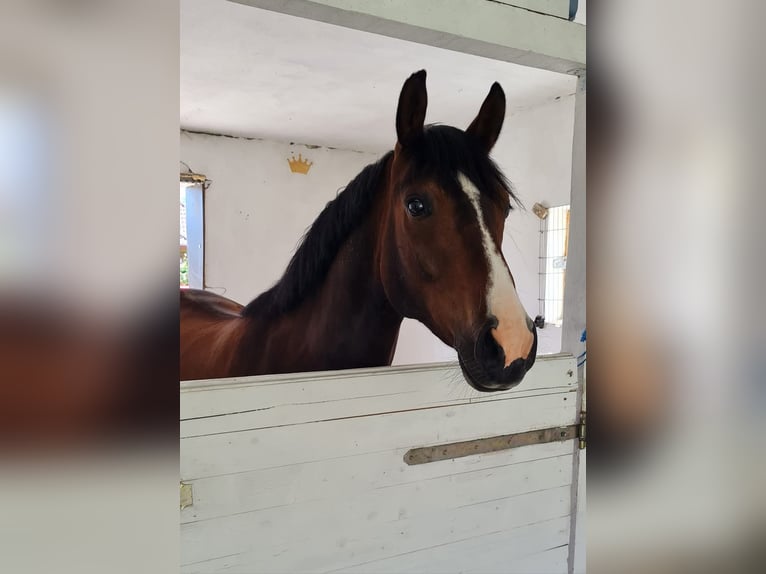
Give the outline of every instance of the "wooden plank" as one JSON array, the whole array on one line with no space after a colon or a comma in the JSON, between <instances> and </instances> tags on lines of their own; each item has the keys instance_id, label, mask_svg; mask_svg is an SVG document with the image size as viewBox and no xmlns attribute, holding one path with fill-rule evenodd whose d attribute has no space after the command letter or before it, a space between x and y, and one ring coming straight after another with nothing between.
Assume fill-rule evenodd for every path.
<instances>
[{"instance_id":1,"label":"wooden plank","mask_svg":"<svg viewBox=\"0 0 766 574\"><path fill-rule=\"evenodd\" d=\"M447 574L453 572L468 572L470 567L481 564L479 572L483 574L534 571L549 574L565 573L560 555L544 550L552 543L559 543L567 537L569 524L568 517L562 517L516 528L404 553L396 556L366 562L338 570L326 571L341 574L393 574L420 573ZM232 572L237 565L241 568L242 552L216 558L181 567L181 574L202 574L225 571ZM529 567L541 563L541 552L548 560L535 570Z\"/></svg>"},{"instance_id":2,"label":"wooden plank","mask_svg":"<svg viewBox=\"0 0 766 574\"><path fill-rule=\"evenodd\" d=\"M541 427L565 426L575 424L574 392L533 397L520 401L506 400L392 413L366 417L358 417L279 427L271 427L205 436L189 437L181 440L181 478L185 481L201 477L245 471L324 459L341 458L365 453L389 451L393 457L402 457L407 449L436 443L469 440L511 432L522 432Z\"/></svg>"},{"instance_id":3,"label":"wooden plank","mask_svg":"<svg viewBox=\"0 0 766 574\"><path fill-rule=\"evenodd\" d=\"M550 548L551 544L558 545L565 544L569 533L569 525L567 516L533 524L436 546L356 565L335 572L346 574L381 574L466 572L480 564L482 572L498 571L504 573L521 571L514 567L525 558L530 558ZM555 573L556 568L545 571Z\"/></svg>"},{"instance_id":4,"label":"wooden plank","mask_svg":"<svg viewBox=\"0 0 766 574\"><path fill-rule=\"evenodd\" d=\"M463 572L463 574L506 574L510 572L514 574L567 574L567 543L559 543L561 539L551 538L550 542L558 545L536 553L517 559L513 557L509 559L496 549L494 556L478 555L473 567Z\"/></svg>"},{"instance_id":5,"label":"wooden plank","mask_svg":"<svg viewBox=\"0 0 766 574\"><path fill-rule=\"evenodd\" d=\"M557 544L566 545L572 501L572 443L536 444L409 467L402 457L411 448L519 433L543 427L569 426L577 422L572 357L555 357L541 360L521 387L505 393L478 394L454 377L454 365L264 377L183 383L182 395L181 479L193 488L193 504L180 510L183 572L254 572L405 571L434 572L467 571L480 556L487 571L511 564L520 568L559 567Z\"/></svg>"},{"instance_id":6,"label":"wooden plank","mask_svg":"<svg viewBox=\"0 0 766 574\"><path fill-rule=\"evenodd\" d=\"M550 520L567 514L569 501L569 486L564 486L497 500L492 500L459 508L443 510L412 518L367 524L347 518L344 514L333 512L331 522L323 515L323 528L312 529L309 536L288 537L287 541L273 543L270 537L276 521L285 529L300 528L305 518L304 514L275 509L182 526L184 566L214 557L231 555L233 562L226 572L319 572L351 567L356 564L443 544Z\"/></svg>"},{"instance_id":7,"label":"wooden plank","mask_svg":"<svg viewBox=\"0 0 766 574\"><path fill-rule=\"evenodd\" d=\"M484 471L476 471L443 477L424 482L415 482L357 492L349 495L337 489L329 496L296 501L290 495L299 494L294 491L277 496L269 506L185 523L183 527L206 530L223 527L233 515L248 523L250 533L263 531L271 545L291 542L301 537L310 538L327 527L327 516L331 515L347 524L371 530L380 530L390 523L405 520L428 519L431 515L489 502L567 486L572 479L567 473L572 458L567 456L528 463L512 469L495 468ZM301 516L298 524L282 518L286 516ZM224 544L231 544L233 540L227 540Z\"/></svg>"},{"instance_id":8,"label":"wooden plank","mask_svg":"<svg viewBox=\"0 0 766 574\"><path fill-rule=\"evenodd\" d=\"M572 356L567 354L553 354L539 357L520 385L508 391L489 393L476 391L465 383L457 362L449 362L429 364L303 373L299 373L187 381L182 381L180 387L181 394L187 399L186 408L182 410L182 418L227 412L237 412L227 407L242 406L238 401L248 396L242 394L238 395L220 394L224 390L244 389L249 394L252 387L258 387L258 393L266 392L270 385L293 384L294 387L278 387L280 392L295 392L295 388L308 384L326 400L336 396L363 396L346 394L372 381L375 387L397 385L395 389L437 392L441 398L455 390L465 391L449 398L460 399L501 396L531 389L556 388L563 385L568 386L572 384L572 376L567 373L573 361ZM197 392L213 391L225 398L223 403L216 404L210 411L186 412L191 408L201 408L194 401ZM337 394L343 388L343 394Z\"/></svg>"},{"instance_id":9,"label":"wooden plank","mask_svg":"<svg viewBox=\"0 0 766 574\"><path fill-rule=\"evenodd\" d=\"M493 1L534 11L542 14L546 14L560 18L569 19L570 0L491 0Z\"/></svg>"},{"instance_id":10,"label":"wooden plank","mask_svg":"<svg viewBox=\"0 0 766 574\"><path fill-rule=\"evenodd\" d=\"M266 407L228 415L181 421L180 426L181 438L186 438L312 423L319 423L352 418L371 417L397 413L455 409L471 404L476 405L489 402L503 402L509 411L516 411L524 401L554 395L561 398L563 407L569 406L566 402L574 400L576 388L572 387L556 391L539 391L525 395L518 394L484 398L469 402L461 400L428 403L411 400L401 394L392 395L368 396L356 399L341 399L330 401L298 403L275 407Z\"/></svg>"},{"instance_id":11,"label":"wooden plank","mask_svg":"<svg viewBox=\"0 0 766 574\"><path fill-rule=\"evenodd\" d=\"M440 0L385 0L289 0L231 0L238 3L405 40L562 73L575 73L586 66L585 26L565 19L500 2L481 0L451 0L448 7Z\"/></svg>"},{"instance_id":12,"label":"wooden plank","mask_svg":"<svg viewBox=\"0 0 766 574\"><path fill-rule=\"evenodd\" d=\"M580 450L574 455L580 458L575 468L577 472L577 482L573 487L577 489L575 504L574 513L571 517L573 524L573 530L570 534L570 557L571 571L574 574L585 574L586 570L586 558L587 554L586 545L587 540L586 519L586 450Z\"/></svg>"},{"instance_id":13,"label":"wooden plank","mask_svg":"<svg viewBox=\"0 0 766 574\"><path fill-rule=\"evenodd\" d=\"M552 356L540 359L521 384L512 390L498 393L481 393L466 385L455 363L447 363L432 367L426 366L355 370L305 375L286 375L185 382L181 384L181 437L281 424L289 424L331 419L340 416L359 416L419 408L526 397L575 388L574 359L569 356Z\"/></svg>"},{"instance_id":14,"label":"wooden plank","mask_svg":"<svg viewBox=\"0 0 766 574\"><path fill-rule=\"evenodd\" d=\"M287 465L275 468L204 478L193 481L195 505L181 511L181 522L184 523L252 510L267 508L285 502L299 502L320 498L328 498L338 491L350 496L360 492L415 482L426 482L446 476L458 476L467 472L514 467L527 462L571 455L572 449L565 443L550 443L472 457L458 461L450 461L408 468L401 459L395 460L383 453L364 454L346 459L346 464L339 465L337 460L321 460L303 464ZM516 472L516 468L506 470Z\"/></svg>"},{"instance_id":15,"label":"wooden plank","mask_svg":"<svg viewBox=\"0 0 766 574\"><path fill-rule=\"evenodd\" d=\"M559 475L571 465L571 450L526 447L516 452L524 456L487 456L477 461L453 461L414 468L407 467L384 453L371 454L340 461L326 461L202 479L193 482L195 504L181 511L181 523L190 523L239 513L252 512L283 505L293 505L340 496L347 500L368 496L371 492L390 497L399 492L406 492L415 485L429 488L443 484L469 489L483 476L489 486L502 479L496 477L510 475L503 484L498 484L499 492L505 493L521 480L516 487L520 493L523 486L531 484L531 489L540 489L552 479L558 484L571 483L571 477L564 479ZM453 494L453 497L474 496L471 492ZM547 472L551 475L538 477Z\"/></svg>"},{"instance_id":16,"label":"wooden plank","mask_svg":"<svg viewBox=\"0 0 766 574\"><path fill-rule=\"evenodd\" d=\"M585 343L581 341L581 336L586 327L586 293L587 265L586 232L587 196L587 152L586 147L587 133L587 101L586 78L583 74L578 80L575 96L575 113L573 133L569 231L569 252L567 256L566 283L567 287L564 293L564 313L562 327L562 350L574 356L579 356L585 349Z\"/></svg>"},{"instance_id":17,"label":"wooden plank","mask_svg":"<svg viewBox=\"0 0 766 574\"><path fill-rule=\"evenodd\" d=\"M231 568L237 564L238 558L241 553L234 553L232 554L203 560L190 564L185 564L180 567L181 574L207 574L217 572L231 572Z\"/></svg>"}]
</instances>

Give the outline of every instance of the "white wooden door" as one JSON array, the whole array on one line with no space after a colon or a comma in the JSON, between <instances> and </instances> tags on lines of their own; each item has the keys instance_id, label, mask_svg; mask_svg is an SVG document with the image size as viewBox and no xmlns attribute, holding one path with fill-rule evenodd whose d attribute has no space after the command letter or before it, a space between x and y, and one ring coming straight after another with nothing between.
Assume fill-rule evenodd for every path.
<instances>
[{"instance_id":1,"label":"white wooden door","mask_svg":"<svg viewBox=\"0 0 766 574\"><path fill-rule=\"evenodd\" d=\"M522 384L514 390L491 394L476 393L464 382L457 366L450 364L181 383L181 481L191 489L192 503L181 510L182 572L272 573L323 572L384 573L422 572L455 573L567 572L573 472L576 441L551 442L417 465L407 465L403 458L410 449L576 424L576 367L571 356L541 357Z\"/></svg>"}]
</instances>

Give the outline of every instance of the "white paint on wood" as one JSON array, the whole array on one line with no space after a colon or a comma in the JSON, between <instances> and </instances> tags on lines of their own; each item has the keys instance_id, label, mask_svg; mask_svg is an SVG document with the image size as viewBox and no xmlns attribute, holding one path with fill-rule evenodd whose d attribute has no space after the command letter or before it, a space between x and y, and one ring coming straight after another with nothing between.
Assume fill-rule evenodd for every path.
<instances>
[{"instance_id":1,"label":"white paint on wood","mask_svg":"<svg viewBox=\"0 0 766 574\"><path fill-rule=\"evenodd\" d=\"M554 519L491 534L473 537L453 543L443 544L381 560L377 560L338 571L350 574L397 574L407 572L498 572L518 572L516 565L550 548L552 544L557 545L566 544L565 536L569 533L565 517Z\"/></svg>"},{"instance_id":2,"label":"white paint on wood","mask_svg":"<svg viewBox=\"0 0 766 574\"><path fill-rule=\"evenodd\" d=\"M570 401L564 401L561 395L546 395L518 401L492 401L442 408L405 411L364 417L339 418L324 422L303 423L185 438L181 440L181 469L184 480L201 477L318 460L324 458L341 458L369 452L395 451L394 456L402 457L409 448L476 439L484 437L575 423L575 410L567 405L574 402L574 392Z\"/></svg>"},{"instance_id":3,"label":"white paint on wood","mask_svg":"<svg viewBox=\"0 0 766 574\"><path fill-rule=\"evenodd\" d=\"M491 568L480 567L480 568L467 571L463 574L549 574L559 572L566 572L567 564L567 544L561 544L557 546L548 548L547 550L525 557L520 560L513 559L505 563L501 561L496 562Z\"/></svg>"},{"instance_id":4,"label":"white paint on wood","mask_svg":"<svg viewBox=\"0 0 766 574\"><path fill-rule=\"evenodd\" d=\"M570 0L492 0L497 2L523 8L561 18L568 19L569 13Z\"/></svg>"},{"instance_id":5,"label":"white paint on wood","mask_svg":"<svg viewBox=\"0 0 766 574\"><path fill-rule=\"evenodd\" d=\"M572 423L575 415L574 390L568 371L574 368L573 359L561 356L541 360L530 373L529 388L482 396L467 388L462 397L445 377L455 366L380 369L296 376L290 375L182 383L181 479L194 487L194 504L181 510L182 572L412 572L503 571L503 566L528 571L565 572L571 502L572 442L542 444L414 466L404 464L403 455L410 448ZM295 404L303 396L306 404Z\"/></svg>"},{"instance_id":6,"label":"white paint on wood","mask_svg":"<svg viewBox=\"0 0 766 574\"><path fill-rule=\"evenodd\" d=\"M575 356L579 355L586 346L580 341L581 335L586 326L586 155L586 79L584 75L578 79L575 107L574 132L573 131L569 243L566 276L566 286L564 294L564 312L562 328L562 350Z\"/></svg>"},{"instance_id":7,"label":"white paint on wood","mask_svg":"<svg viewBox=\"0 0 766 574\"><path fill-rule=\"evenodd\" d=\"M574 517L574 531L573 536L574 542L572 550L572 570L573 574L586 574L586 560L587 552L586 543L587 539L586 528L586 450L583 450L578 453L579 458L577 484L576 514Z\"/></svg>"},{"instance_id":8,"label":"white paint on wood","mask_svg":"<svg viewBox=\"0 0 766 574\"><path fill-rule=\"evenodd\" d=\"M580 339L586 328L586 154L586 77L584 73L578 79L577 90L575 98L575 112L572 151L572 169L569 250L567 261L566 286L564 294L564 311L562 329L562 350L578 357L586 350L586 343ZM574 494L576 498L572 515L573 524L569 558L569 572L584 572L585 550L584 525L578 526L580 519L584 519L584 499L580 501L580 496L585 494L585 466L584 453L576 452ZM582 381L584 391L585 372L583 364L577 370L578 380ZM583 394L578 399L585 409L585 398Z\"/></svg>"},{"instance_id":9,"label":"white paint on wood","mask_svg":"<svg viewBox=\"0 0 766 574\"><path fill-rule=\"evenodd\" d=\"M187 564L206 558L240 553L238 564L227 571L238 572L328 572L441 544L449 543L549 520L566 515L570 491L565 487L538 491L507 498L500 498L458 508L449 508L415 517L381 521L375 521L375 509L361 517L350 512L348 507L333 508L332 514L312 515L291 511L290 507L271 509L255 515L246 514L230 516L220 520L182 526L182 563ZM272 539L270 533L276 523L295 534L287 540ZM420 493L425 499L430 495L424 487ZM301 530L305 523L312 527L308 532Z\"/></svg>"},{"instance_id":10,"label":"white paint on wood","mask_svg":"<svg viewBox=\"0 0 766 574\"><path fill-rule=\"evenodd\" d=\"M279 0L233 0L239 3L383 35L562 73L585 67L586 58L585 41L585 26L557 17L502 3L483 0L452 0L447 10L441 0L389 0L382 2L374 0L293 0L286 2Z\"/></svg>"},{"instance_id":11,"label":"white paint on wood","mask_svg":"<svg viewBox=\"0 0 766 574\"><path fill-rule=\"evenodd\" d=\"M271 507L275 501L304 502L310 500L327 498L340 491L348 496L379 489L389 489L412 482L428 483L449 477L470 477L475 473L513 472L523 473L536 468L549 468L544 464L558 464L554 462L528 466L529 462L552 461L568 464L568 459L571 455L571 443L559 442L507 450L471 457L461 461L445 461L408 467L397 454L388 452L363 454L343 459L328 459L196 479L194 483L195 505L181 512L181 522L185 523ZM347 472L353 466L353 472Z\"/></svg>"},{"instance_id":12,"label":"white paint on wood","mask_svg":"<svg viewBox=\"0 0 766 574\"><path fill-rule=\"evenodd\" d=\"M520 385L509 391L491 394L475 391L466 384L457 365L452 363L376 369L347 370L327 373L299 374L184 382L181 386L181 437L219 432L264 427L397 412L411 409L446 407L467 402L474 403L539 396L552 393L573 392L576 388L570 359L565 356L552 356L538 361Z\"/></svg>"},{"instance_id":13,"label":"white paint on wood","mask_svg":"<svg viewBox=\"0 0 766 574\"><path fill-rule=\"evenodd\" d=\"M443 122L463 128L471 123L494 80L501 83L506 94L508 116L574 92L575 77L365 32L219 0L185 0L180 4L181 46L180 124L184 129L307 144L380 153L392 148L396 141L395 122L396 103L404 80L417 69L427 69L429 102L426 122ZM558 145L553 139L547 145Z\"/></svg>"}]
</instances>

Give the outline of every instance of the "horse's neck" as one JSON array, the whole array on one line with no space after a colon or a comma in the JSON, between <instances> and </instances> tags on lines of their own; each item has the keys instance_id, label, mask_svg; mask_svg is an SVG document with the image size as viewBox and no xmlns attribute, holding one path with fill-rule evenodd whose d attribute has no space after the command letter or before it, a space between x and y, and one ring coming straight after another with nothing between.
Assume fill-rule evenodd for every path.
<instances>
[{"instance_id":1,"label":"horse's neck","mask_svg":"<svg viewBox=\"0 0 766 574\"><path fill-rule=\"evenodd\" d=\"M314 302L310 307L312 323L315 327L310 334L311 343L324 353L338 354L333 361L337 363L347 363L349 367L377 366L391 363L402 318L388 302L380 277L380 267L376 252L378 218L372 215L367 222L352 234L340 250L332 267Z\"/></svg>"},{"instance_id":2,"label":"horse's neck","mask_svg":"<svg viewBox=\"0 0 766 574\"><path fill-rule=\"evenodd\" d=\"M391 364L402 318L388 302L380 277L380 267L376 248L384 203L381 199L363 224L349 236L339 251L324 281L317 291L294 310L276 318L267 325L260 324L261 341L267 341L267 346L263 349L264 357L270 364L264 369L270 372L326 370L380 366Z\"/></svg>"}]
</instances>

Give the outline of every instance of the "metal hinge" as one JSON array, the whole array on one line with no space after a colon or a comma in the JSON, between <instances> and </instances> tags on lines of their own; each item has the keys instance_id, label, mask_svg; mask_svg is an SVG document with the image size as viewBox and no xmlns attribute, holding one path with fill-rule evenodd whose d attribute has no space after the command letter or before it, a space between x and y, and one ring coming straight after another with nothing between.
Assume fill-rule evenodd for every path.
<instances>
[{"instance_id":1,"label":"metal hinge","mask_svg":"<svg viewBox=\"0 0 766 574\"><path fill-rule=\"evenodd\" d=\"M586 411L582 410L580 414L580 422L578 426L578 431L579 447L581 450L586 448L587 444L586 433Z\"/></svg>"},{"instance_id":2,"label":"metal hinge","mask_svg":"<svg viewBox=\"0 0 766 574\"><path fill-rule=\"evenodd\" d=\"M564 427L555 427L505 435L501 435L468 441L464 441L410 449L404 456L405 463L409 465L415 465L482 454L531 445L577 439L579 435L579 428L577 424Z\"/></svg>"}]
</instances>

